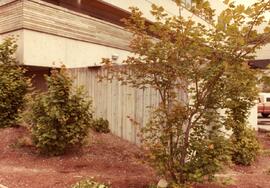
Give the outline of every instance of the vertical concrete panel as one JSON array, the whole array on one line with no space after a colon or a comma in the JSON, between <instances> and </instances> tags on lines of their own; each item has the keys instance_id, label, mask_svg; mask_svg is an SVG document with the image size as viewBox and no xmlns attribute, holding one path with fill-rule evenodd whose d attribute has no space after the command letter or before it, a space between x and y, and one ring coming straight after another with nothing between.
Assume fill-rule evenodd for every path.
<instances>
[{"instance_id":1,"label":"vertical concrete panel","mask_svg":"<svg viewBox=\"0 0 270 188\"><path fill-rule=\"evenodd\" d=\"M248 117L248 122L251 127L252 128L256 130L258 130L257 119L258 114L257 113L257 105L253 106L250 110L249 119Z\"/></svg>"}]
</instances>

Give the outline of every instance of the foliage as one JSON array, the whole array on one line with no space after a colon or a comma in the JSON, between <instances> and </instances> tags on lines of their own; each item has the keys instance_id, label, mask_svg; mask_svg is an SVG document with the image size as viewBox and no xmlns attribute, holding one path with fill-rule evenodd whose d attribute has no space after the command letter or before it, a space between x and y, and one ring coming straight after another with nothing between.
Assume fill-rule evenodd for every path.
<instances>
[{"instance_id":1,"label":"foliage","mask_svg":"<svg viewBox=\"0 0 270 188\"><path fill-rule=\"evenodd\" d=\"M128 30L133 33L133 38L130 44L133 54L122 63L126 66L117 66L108 59L103 59L104 64L110 73L106 79L116 79L133 87L141 89L148 87L156 89L159 93L161 101L157 109L153 111L151 118L143 131L143 143L150 153L150 159L157 168L166 178L179 185L213 178L213 176L229 158L229 141L224 138L223 127L230 129L235 133L239 130L243 134L247 135L244 129L239 129L245 122L249 109L257 95L256 84L256 72L249 69L247 62L254 58L254 53L269 40L269 26L262 32L257 31L257 27L265 22L263 15L265 11L270 10L270 2L262 0L250 6L236 5L228 0L228 8L221 13L218 20L214 20L213 13L208 4L197 1L196 9L203 9L208 12L209 26L192 21L191 18L186 19L181 16L170 17L163 8L153 4L151 13L155 19L151 24L147 23L142 13L136 8L131 9L132 13L130 19L124 21ZM225 109L225 115L221 114L221 109Z\"/></svg>"},{"instance_id":2,"label":"foliage","mask_svg":"<svg viewBox=\"0 0 270 188\"><path fill-rule=\"evenodd\" d=\"M14 38L6 38L0 46L0 127L5 127L12 126L16 121L18 117L20 112L24 106L26 100L25 97L31 85L30 83L30 79L25 76L25 69L19 65L14 56L15 51L16 53L17 46Z\"/></svg>"},{"instance_id":3,"label":"foliage","mask_svg":"<svg viewBox=\"0 0 270 188\"><path fill-rule=\"evenodd\" d=\"M262 72L262 75L260 80L261 90L262 92L266 92L266 93L270 92L270 77L268 76L269 74L268 70L266 71L264 72L266 73ZM267 69L269 69L268 67Z\"/></svg>"},{"instance_id":4,"label":"foliage","mask_svg":"<svg viewBox=\"0 0 270 188\"><path fill-rule=\"evenodd\" d=\"M73 184L72 188L108 188L108 186L104 184L98 183L92 180L92 179L90 180L84 180L77 182L74 186Z\"/></svg>"},{"instance_id":5,"label":"foliage","mask_svg":"<svg viewBox=\"0 0 270 188\"><path fill-rule=\"evenodd\" d=\"M101 133L108 133L110 132L109 125L109 121L102 118L97 118L99 119L94 119L92 123L91 128L95 131Z\"/></svg>"},{"instance_id":6,"label":"foliage","mask_svg":"<svg viewBox=\"0 0 270 188\"><path fill-rule=\"evenodd\" d=\"M149 157L155 166L162 174L166 174L169 178L170 176L176 179L179 177L173 177L180 174L185 181L190 182L201 182L207 179L210 181L214 179L213 175L221 169L223 163L229 160L230 145L229 141L224 138L223 134L220 130L218 124L213 124L213 126L209 126L207 130L203 122L195 127L189 135L189 140L186 152L188 153L184 163L181 163L183 142L183 128L181 125L183 116L185 113L179 108L176 107L170 111L170 114L166 115L162 109L159 109L153 113L149 122L143 130L143 144L151 151Z\"/></svg>"},{"instance_id":7,"label":"foliage","mask_svg":"<svg viewBox=\"0 0 270 188\"><path fill-rule=\"evenodd\" d=\"M259 143L253 130L252 130L244 125L242 125L243 129L244 130L237 132L239 133L233 133L232 137L231 139L233 144L232 151L232 161L236 164L247 165L251 165L252 162L255 161L256 158L259 153L260 147Z\"/></svg>"},{"instance_id":8,"label":"foliage","mask_svg":"<svg viewBox=\"0 0 270 188\"><path fill-rule=\"evenodd\" d=\"M225 126L229 129L231 129L233 133L231 137L232 147L232 161L237 164L246 165L250 165L255 159L259 152L260 145L254 133L247 125L246 121L248 117L249 113L249 109L255 105L255 101L257 98L257 94L258 92L256 86L258 82L255 71L250 69L246 66L240 66L237 64L230 67L226 73L226 87L224 93L224 107L226 110L226 115Z\"/></svg>"},{"instance_id":9,"label":"foliage","mask_svg":"<svg viewBox=\"0 0 270 188\"><path fill-rule=\"evenodd\" d=\"M30 115L31 119L33 140L37 148L41 150L42 153L53 155L58 155L63 153L68 147L76 145L81 145L88 132L92 119L91 102L85 99L81 88L73 92L72 85L72 79L68 74L66 69L63 66L60 70L55 69L51 71L51 75L46 78L48 85L48 91L40 94L35 97Z\"/></svg>"}]
</instances>

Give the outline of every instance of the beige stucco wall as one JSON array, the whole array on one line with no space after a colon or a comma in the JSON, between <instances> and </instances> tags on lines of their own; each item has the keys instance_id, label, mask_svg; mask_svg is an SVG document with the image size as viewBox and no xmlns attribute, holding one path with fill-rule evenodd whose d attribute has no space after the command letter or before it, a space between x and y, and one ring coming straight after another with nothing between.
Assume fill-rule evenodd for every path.
<instances>
[{"instance_id":1,"label":"beige stucco wall","mask_svg":"<svg viewBox=\"0 0 270 188\"><path fill-rule=\"evenodd\" d=\"M179 7L177 7L175 3L171 0L121 0L102 0L105 2L109 4L111 4L122 9L129 11L129 7L137 7L143 12L145 17L151 20L155 20L154 19L150 12L152 3L163 7L168 14L172 16L178 16L179 14ZM214 9L219 13L225 8L225 6L221 0L209 0L209 1ZM192 16L193 21L197 21L202 23L206 23L204 20L194 15L190 12L184 8L181 8L181 12L182 16L187 17Z\"/></svg>"},{"instance_id":2,"label":"beige stucco wall","mask_svg":"<svg viewBox=\"0 0 270 188\"><path fill-rule=\"evenodd\" d=\"M257 51L256 56L257 56L256 59L270 59L270 44L269 44L265 46L261 49Z\"/></svg>"},{"instance_id":3,"label":"beige stucco wall","mask_svg":"<svg viewBox=\"0 0 270 188\"><path fill-rule=\"evenodd\" d=\"M112 58L113 55L119 57L116 63L121 63L131 52L127 51L114 48L81 41L38 32L27 30L18 30L20 31L11 32L6 34L0 35L0 43L4 38L12 36L16 38L18 46L18 49L16 53L16 57L20 63L27 65L36 66L41 66L46 67L55 66L59 67L63 64L70 68L74 68L92 66L99 65L103 57L104 58Z\"/></svg>"},{"instance_id":4,"label":"beige stucco wall","mask_svg":"<svg viewBox=\"0 0 270 188\"><path fill-rule=\"evenodd\" d=\"M18 35L18 42L19 48L17 54L17 59L27 65L40 66L50 66L64 64L68 67L73 68L98 65L101 61L102 58L110 58L114 55L119 57L117 61L120 63L131 53L122 48L120 49L113 47L105 46L98 43L86 42L83 40L78 40L68 37L68 38L64 35L58 36L60 31L54 31L57 33L45 34L52 32L46 27L47 21L44 25L39 25L33 20L29 21L28 19L32 18L28 12L34 11L39 7L46 6L49 10L49 5L39 0L28 1L24 0L25 6L23 6L28 16L25 16L23 24L26 29L22 29L16 32L11 32L2 36L5 37L8 35ZM170 15L179 15L179 9L173 1L155 0L140 0L136 1L132 0L108 0L106 2L124 9L128 10L128 7L133 6L137 6L149 17L151 17L149 12L151 8L151 4L154 3L163 6ZM191 16L192 14L185 9L182 9L183 15L186 16ZM72 12L64 9L59 8L60 12L72 14ZM193 15L193 19L204 22L202 19ZM30 22L31 22L32 24L30 29L25 26ZM78 14L76 19L80 18L82 15ZM103 38L103 40L108 42L108 39L105 40L105 33ZM13 1L11 0L3 0L6 2ZM50 5L52 7L56 8L58 6ZM42 27L46 31L42 33ZM31 30L33 24L35 27ZM68 30L66 27L63 31ZM47 19L42 21L44 22L48 20ZM25 2L31 3L29 5ZM37 19L44 19L42 17ZM112 35L116 33L109 33ZM62 20L63 23L66 22Z\"/></svg>"},{"instance_id":5,"label":"beige stucco wall","mask_svg":"<svg viewBox=\"0 0 270 188\"><path fill-rule=\"evenodd\" d=\"M94 66L100 64L102 58L110 58L114 55L117 55L119 57L117 61L120 63L124 59L125 59L130 52L113 48L95 44L76 40L57 36L28 30L23 30L23 45L24 53L23 60L24 64L28 65L45 66L61 66L59 65L64 64L69 68L85 67L90 66Z\"/></svg>"},{"instance_id":6,"label":"beige stucco wall","mask_svg":"<svg viewBox=\"0 0 270 188\"><path fill-rule=\"evenodd\" d=\"M153 3L164 7L166 11L169 15L179 15L179 9L176 5L172 0L135 0L137 1L131 0L104 0L104 1L117 7L119 7L125 10L129 11L129 7L133 7L131 6L137 7L144 13L145 17L151 20L155 20L154 19L150 12L151 8L151 6ZM270 44L257 51L256 55L256 59L270 59ZM225 9L226 7L222 0L209 0L209 1L211 5L216 11L216 15L217 15ZM206 23L204 20L194 15L190 12L184 8L183 9L182 7L181 12L184 17L187 17L192 16L192 19L197 22Z\"/></svg>"},{"instance_id":7,"label":"beige stucco wall","mask_svg":"<svg viewBox=\"0 0 270 188\"><path fill-rule=\"evenodd\" d=\"M250 114L248 118L248 122L251 127L252 128L256 130L258 130L257 119L258 114L257 113L257 105L253 106L250 110Z\"/></svg>"}]
</instances>

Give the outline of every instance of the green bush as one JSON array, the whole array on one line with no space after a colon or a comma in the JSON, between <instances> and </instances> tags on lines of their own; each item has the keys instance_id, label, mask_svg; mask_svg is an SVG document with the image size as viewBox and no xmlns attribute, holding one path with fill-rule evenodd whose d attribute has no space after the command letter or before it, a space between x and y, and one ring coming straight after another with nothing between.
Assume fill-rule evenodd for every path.
<instances>
[{"instance_id":1,"label":"green bush","mask_svg":"<svg viewBox=\"0 0 270 188\"><path fill-rule=\"evenodd\" d=\"M109 121L102 118L97 118L99 119L95 119L92 124L92 129L97 132L102 133L108 133L110 132L109 125Z\"/></svg>"},{"instance_id":2,"label":"green bush","mask_svg":"<svg viewBox=\"0 0 270 188\"><path fill-rule=\"evenodd\" d=\"M74 188L109 188L109 187L103 184L95 182L96 181L90 180L83 180L76 183L76 184L71 187Z\"/></svg>"},{"instance_id":3,"label":"green bush","mask_svg":"<svg viewBox=\"0 0 270 188\"><path fill-rule=\"evenodd\" d=\"M253 130L247 127L244 128L244 129L237 134L233 134L231 138L232 144L233 144L232 151L232 161L236 164L247 165L251 165L251 163L255 160L257 155L259 154L260 146L260 145Z\"/></svg>"},{"instance_id":4,"label":"green bush","mask_svg":"<svg viewBox=\"0 0 270 188\"><path fill-rule=\"evenodd\" d=\"M171 113L167 113L163 109L153 112L150 120L148 123L143 129L143 137L142 144L148 149L150 162L155 166L160 173L165 175L166 179L167 179L176 185L182 186L194 182L202 182L206 180L213 180L215 174L221 170L224 164L230 161L230 145L228 141L220 130L221 125L217 122L210 126L206 127L205 122L199 122L202 124L193 127L189 134L189 139L186 143L183 134L183 122L185 115L183 112L183 108L175 106L177 107L171 109ZM211 115L215 113L212 111ZM182 159L184 162L180 163ZM182 148L186 147L185 150Z\"/></svg>"},{"instance_id":5,"label":"green bush","mask_svg":"<svg viewBox=\"0 0 270 188\"><path fill-rule=\"evenodd\" d=\"M72 87L72 79L68 74L66 69L62 68L61 70L51 70L51 76L46 78L48 86L48 91L40 94L35 97L30 115L31 119L33 141L37 148L43 153L53 155L63 154L68 147L76 145L81 146L85 137L86 137L92 120L91 101L85 99L81 89L73 90Z\"/></svg>"},{"instance_id":6,"label":"green bush","mask_svg":"<svg viewBox=\"0 0 270 188\"><path fill-rule=\"evenodd\" d=\"M221 171L224 165L230 161L230 144L228 140L224 137L222 133L218 132L220 131L214 127L210 130L206 130L203 126L195 128L193 133L191 133L190 148L190 152L191 152L189 161L185 165L184 171L186 178L189 182L203 182L204 180L213 181L215 178L215 174Z\"/></svg>"},{"instance_id":7,"label":"green bush","mask_svg":"<svg viewBox=\"0 0 270 188\"><path fill-rule=\"evenodd\" d=\"M24 72L25 74L25 69L21 67L13 56L16 51L17 47L13 38L7 38L0 46L0 127L5 127L12 126L16 121L18 117L20 112L24 106L25 102L25 97L30 86L30 79L24 76Z\"/></svg>"}]
</instances>

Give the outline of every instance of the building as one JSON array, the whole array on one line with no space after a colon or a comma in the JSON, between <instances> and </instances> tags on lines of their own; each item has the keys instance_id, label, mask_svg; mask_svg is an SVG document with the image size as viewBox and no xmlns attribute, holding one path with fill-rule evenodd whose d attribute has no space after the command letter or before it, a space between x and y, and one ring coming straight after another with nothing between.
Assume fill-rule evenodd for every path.
<instances>
[{"instance_id":1,"label":"building","mask_svg":"<svg viewBox=\"0 0 270 188\"><path fill-rule=\"evenodd\" d=\"M35 74L34 85L38 88L45 89L43 74L48 74L50 67L64 64L71 69L76 78L76 84L82 84L86 86L88 94L92 97L97 116L101 116L109 120L112 132L119 136L134 142L138 142L137 135L139 128L129 119L133 119L141 125L145 123L149 115L147 106L157 105L159 99L157 92L149 89L139 91L125 86L121 86L118 82L106 83L98 83L97 74L104 74L100 68L101 58L112 58L119 63L130 54L128 45L131 35L123 29L123 24L120 20L129 16L129 6L136 6L144 13L149 22L153 19L149 12L152 3L163 6L168 14L173 15L178 15L191 16L192 14L189 9L192 0L186 0L181 9L177 8L174 2L169 0L78 0L0 0L0 39L12 35L17 38L18 50L16 55L19 61L29 68L29 74ZM219 13L222 9L223 5L221 1L211 0L212 5ZM207 21L201 16L194 14L192 18L207 25Z\"/></svg>"}]
</instances>

